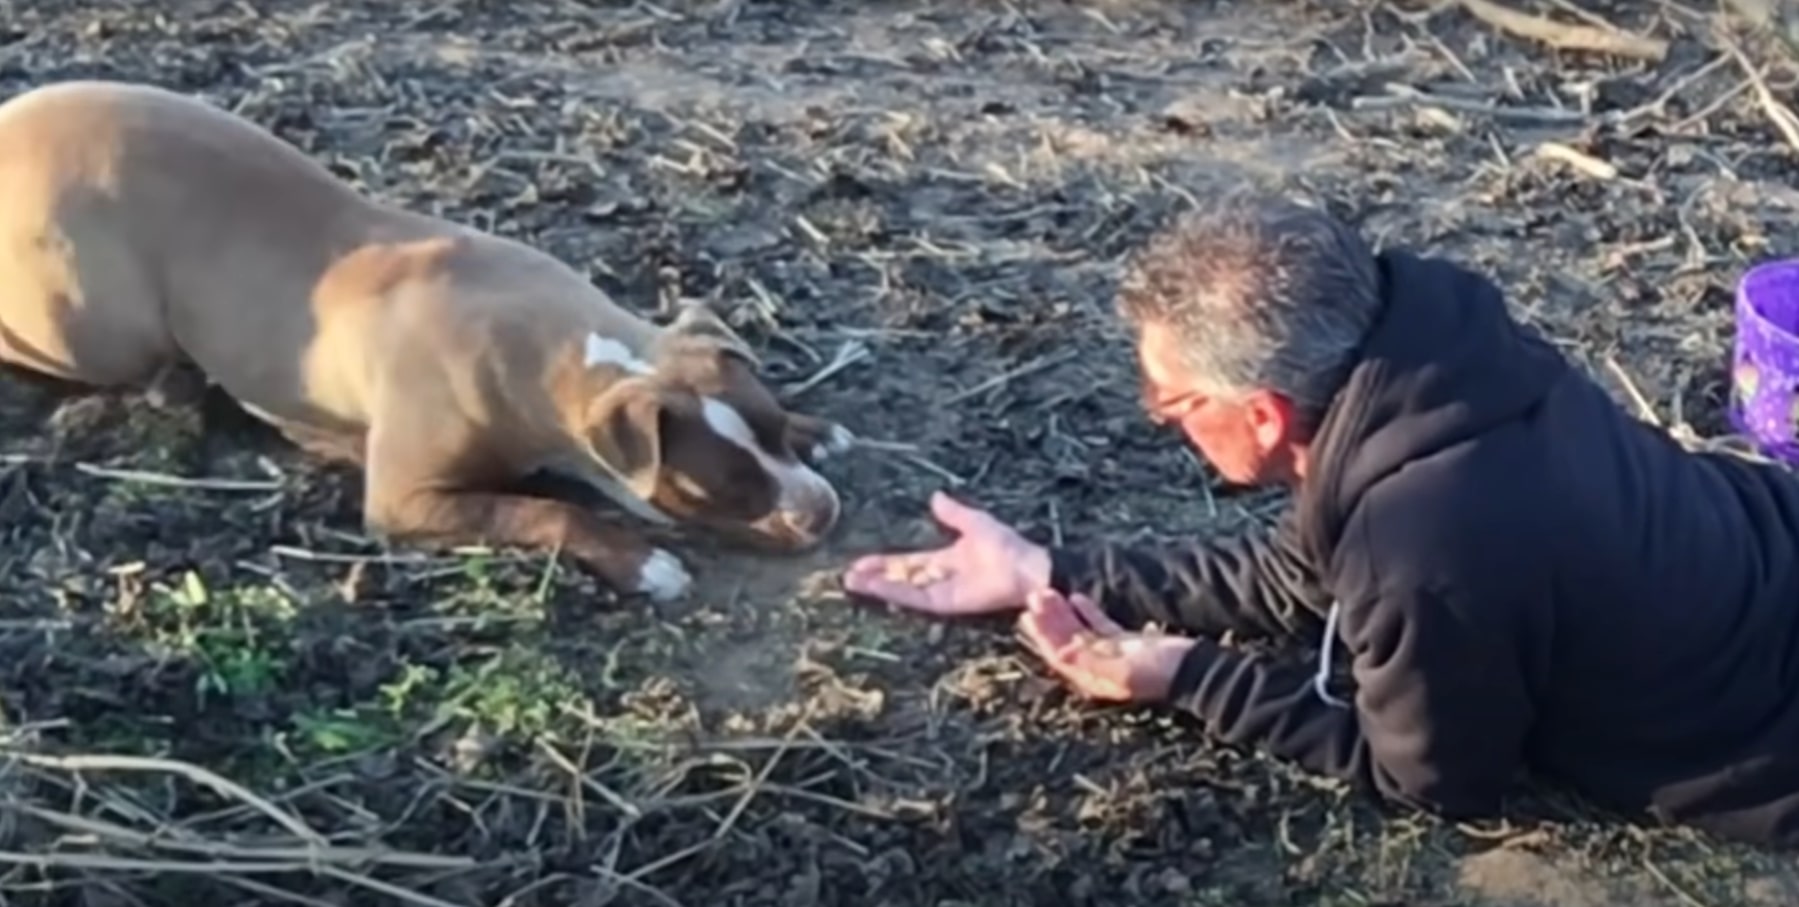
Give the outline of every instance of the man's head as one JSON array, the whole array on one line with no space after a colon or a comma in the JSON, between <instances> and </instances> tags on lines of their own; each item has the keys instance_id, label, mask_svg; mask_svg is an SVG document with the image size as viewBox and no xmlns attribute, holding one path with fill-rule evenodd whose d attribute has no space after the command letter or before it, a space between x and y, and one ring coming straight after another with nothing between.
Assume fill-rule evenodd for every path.
<instances>
[{"instance_id":1,"label":"man's head","mask_svg":"<svg viewBox=\"0 0 1799 907\"><path fill-rule=\"evenodd\" d=\"M1321 210L1261 194L1235 193L1220 196L1152 240L1128 265L1117 300L1118 310L1135 332L1145 407L1156 422L1176 425L1227 481L1240 484L1292 483L1304 477L1310 436L1346 375L1355 351L1380 309L1379 283L1373 251L1352 228Z\"/></svg>"}]
</instances>

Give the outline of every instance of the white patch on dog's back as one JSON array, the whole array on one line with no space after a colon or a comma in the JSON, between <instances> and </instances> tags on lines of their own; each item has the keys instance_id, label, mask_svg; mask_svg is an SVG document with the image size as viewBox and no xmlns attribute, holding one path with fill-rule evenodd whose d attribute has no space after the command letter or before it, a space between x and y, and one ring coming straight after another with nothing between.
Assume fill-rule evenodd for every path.
<instances>
[{"instance_id":1,"label":"white patch on dog's back","mask_svg":"<svg viewBox=\"0 0 1799 907\"><path fill-rule=\"evenodd\" d=\"M715 398L702 397L702 414L707 424L715 433L750 453L776 484L779 496L777 507L783 510L793 509L803 501L824 499L837 500L836 490L828 481L802 461L786 463L776 459L758 444L751 428L738 411L729 404Z\"/></svg>"},{"instance_id":2,"label":"white patch on dog's back","mask_svg":"<svg viewBox=\"0 0 1799 907\"><path fill-rule=\"evenodd\" d=\"M620 341L590 332L585 341L584 350L584 365L588 367L599 365L615 365L635 374L645 375L653 373L653 369L648 363L637 357L629 347Z\"/></svg>"}]
</instances>

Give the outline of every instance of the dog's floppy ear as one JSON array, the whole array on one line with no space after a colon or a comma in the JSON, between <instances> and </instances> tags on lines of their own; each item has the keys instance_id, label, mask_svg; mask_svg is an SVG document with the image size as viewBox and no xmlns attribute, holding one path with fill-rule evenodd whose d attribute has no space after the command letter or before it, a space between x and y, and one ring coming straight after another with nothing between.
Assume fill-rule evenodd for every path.
<instances>
[{"instance_id":1,"label":"dog's floppy ear","mask_svg":"<svg viewBox=\"0 0 1799 907\"><path fill-rule=\"evenodd\" d=\"M761 362L748 343L715 311L705 303L689 301L681 304L679 312L669 326L671 332L680 336L703 337L715 340L728 352L744 359L753 367L760 368Z\"/></svg>"},{"instance_id":2,"label":"dog's floppy ear","mask_svg":"<svg viewBox=\"0 0 1799 907\"><path fill-rule=\"evenodd\" d=\"M587 408L585 432L590 451L608 471L616 475L633 494L646 502L654 495L663 458L662 448L664 417L667 411L667 402L661 390L646 379L630 378L619 382L591 401Z\"/></svg>"}]
</instances>

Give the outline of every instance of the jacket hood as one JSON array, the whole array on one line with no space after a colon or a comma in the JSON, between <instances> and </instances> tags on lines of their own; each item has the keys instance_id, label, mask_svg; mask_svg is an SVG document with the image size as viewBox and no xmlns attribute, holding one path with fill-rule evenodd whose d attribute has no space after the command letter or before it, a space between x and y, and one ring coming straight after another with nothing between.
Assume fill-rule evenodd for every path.
<instances>
[{"instance_id":1,"label":"jacket hood","mask_svg":"<svg viewBox=\"0 0 1799 907\"><path fill-rule=\"evenodd\" d=\"M1310 454L1313 470L1300 490L1298 504L1307 544L1321 564L1327 562L1358 502L1373 486L1411 462L1493 431L1528 414L1570 367L1562 355L1531 329L1510 317L1502 291L1487 277L1446 260L1388 250L1377 257L1383 307L1343 385L1315 433Z\"/></svg>"}]
</instances>

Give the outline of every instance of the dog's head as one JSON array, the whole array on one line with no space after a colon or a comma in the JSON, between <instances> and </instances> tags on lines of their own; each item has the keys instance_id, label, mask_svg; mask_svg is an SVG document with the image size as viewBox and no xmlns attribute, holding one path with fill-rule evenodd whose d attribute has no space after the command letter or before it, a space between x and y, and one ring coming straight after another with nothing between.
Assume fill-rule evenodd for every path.
<instances>
[{"instance_id":1,"label":"dog's head","mask_svg":"<svg viewBox=\"0 0 1799 907\"><path fill-rule=\"evenodd\" d=\"M597 336L586 340L586 366L598 391L586 404L584 433L592 458L655 514L675 523L703 528L744 543L786 551L800 551L816 545L835 526L841 510L837 490L809 464L811 442L758 376L758 359L739 335L706 306L688 304L664 332L648 362L635 359L623 345Z\"/></svg>"}]
</instances>

